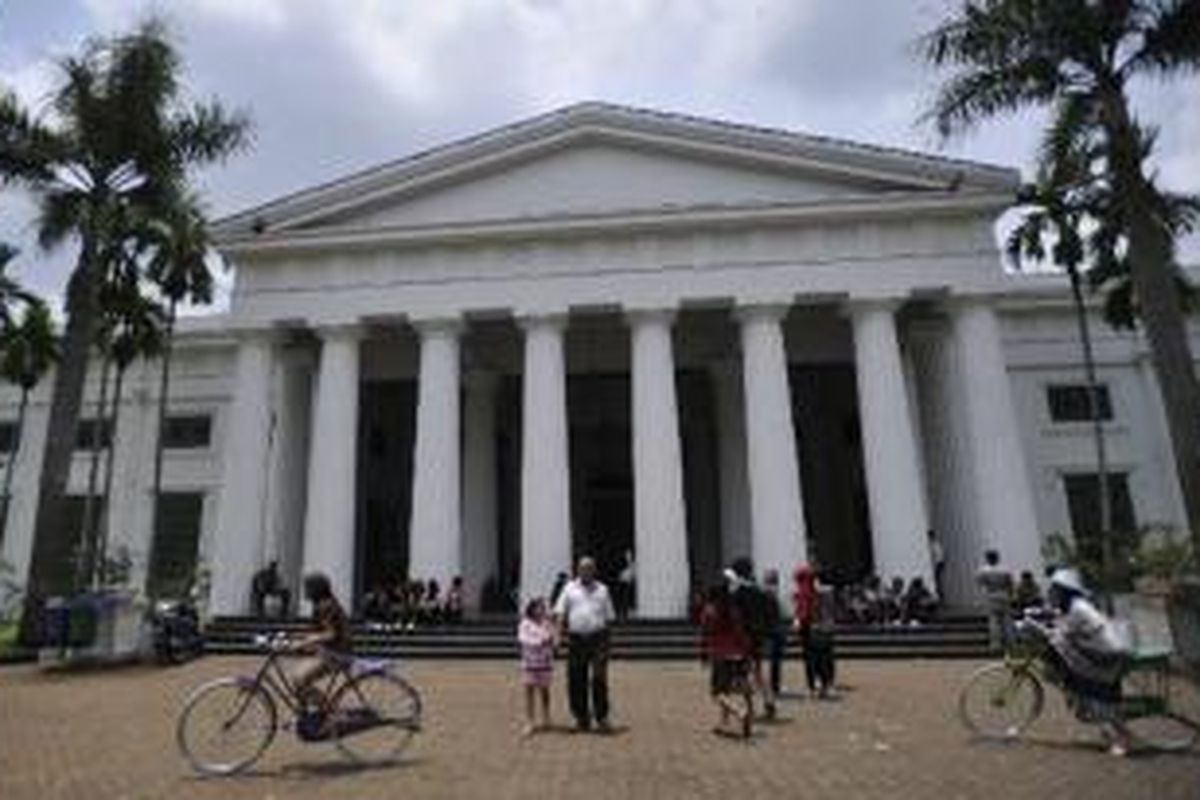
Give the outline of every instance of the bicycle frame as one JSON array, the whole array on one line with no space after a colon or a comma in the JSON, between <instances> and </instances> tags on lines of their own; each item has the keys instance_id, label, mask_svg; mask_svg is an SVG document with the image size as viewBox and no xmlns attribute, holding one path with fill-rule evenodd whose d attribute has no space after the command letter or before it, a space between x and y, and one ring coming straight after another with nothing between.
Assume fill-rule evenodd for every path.
<instances>
[{"instance_id":1,"label":"bicycle frame","mask_svg":"<svg viewBox=\"0 0 1200 800\"><path fill-rule=\"evenodd\" d=\"M1121 717L1131 719L1160 714L1170 710L1171 685L1169 661L1165 655L1139 659L1135 656L1129 659L1122 675L1122 683L1131 678L1145 682L1136 693L1125 694L1121 699L1119 705ZM1011 649L1004 654L1004 663L1014 676L1025 674L1045 685L1052 685L1069 698L1075 693L1064 684L1055 671L1047 669L1040 648L1026 645L1019 653Z\"/></svg>"},{"instance_id":2,"label":"bicycle frame","mask_svg":"<svg viewBox=\"0 0 1200 800\"><path fill-rule=\"evenodd\" d=\"M269 653L253 677L242 677L238 679L246 689L264 689L273 699L277 698L296 718L304 713L304 698L296 681L290 677L280 663L282 652L274 650ZM330 675L321 689L323 700L317 711L324 716L330 715L335 709L335 702L341 691L346 685L353 685L353 677L350 671L350 662L338 666ZM246 703L250 696L248 692Z\"/></svg>"}]
</instances>

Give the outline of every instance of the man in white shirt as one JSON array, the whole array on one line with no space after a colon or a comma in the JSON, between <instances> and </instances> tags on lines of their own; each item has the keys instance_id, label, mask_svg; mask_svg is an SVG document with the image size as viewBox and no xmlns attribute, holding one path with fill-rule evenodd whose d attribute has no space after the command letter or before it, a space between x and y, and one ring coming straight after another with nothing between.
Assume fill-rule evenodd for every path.
<instances>
[{"instance_id":1,"label":"man in white shirt","mask_svg":"<svg viewBox=\"0 0 1200 800\"><path fill-rule=\"evenodd\" d=\"M607 677L607 665L609 649L609 623L616 617L608 588L595 578L596 568L594 560L584 556L578 562L576 578L567 583L560 594L554 608L554 615L561 631L565 632L568 649L568 689L569 703L578 731L590 730L594 719L597 729L604 732L610 731Z\"/></svg>"}]
</instances>

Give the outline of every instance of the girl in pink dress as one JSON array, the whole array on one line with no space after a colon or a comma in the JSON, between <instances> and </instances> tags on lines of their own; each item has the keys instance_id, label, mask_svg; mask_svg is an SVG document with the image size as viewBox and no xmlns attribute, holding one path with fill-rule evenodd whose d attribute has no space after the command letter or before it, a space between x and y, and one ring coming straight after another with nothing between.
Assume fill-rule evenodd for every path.
<instances>
[{"instance_id":1,"label":"girl in pink dress","mask_svg":"<svg viewBox=\"0 0 1200 800\"><path fill-rule=\"evenodd\" d=\"M518 629L518 637L521 653L523 684L525 688L526 723L523 733L527 737L540 729L548 729L550 722L550 698L549 689L552 679L556 630L543 598L534 598L528 602ZM536 724L535 706L537 698L540 698L541 712L541 725Z\"/></svg>"}]
</instances>

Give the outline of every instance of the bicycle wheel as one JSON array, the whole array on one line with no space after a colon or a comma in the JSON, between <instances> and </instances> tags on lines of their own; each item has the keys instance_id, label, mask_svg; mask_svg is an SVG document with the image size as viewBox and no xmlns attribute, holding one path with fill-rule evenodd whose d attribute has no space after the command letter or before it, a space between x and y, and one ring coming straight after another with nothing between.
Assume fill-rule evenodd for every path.
<instances>
[{"instance_id":1,"label":"bicycle wheel","mask_svg":"<svg viewBox=\"0 0 1200 800\"><path fill-rule=\"evenodd\" d=\"M1165 752L1176 752L1190 750L1200 737L1200 729L1195 721L1168 711L1163 713L1125 719L1124 724L1135 741L1152 749Z\"/></svg>"},{"instance_id":2,"label":"bicycle wheel","mask_svg":"<svg viewBox=\"0 0 1200 800\"><path fill-rule=\"evenodd\" d=\"M227 677L204 684L194 691L185 703L177 724L177 743L184 756L198 772L215 775L230 775L244 769L258 759L272 741L276 732L276 708L269 694L259 686L245 684L240 678Z\"/></svg>"},{"instance_id":3,"label":"bicycle wheel","mask_svg":"<svg viewBox=\"0 0 1200 800\"><path fill-rule=\"evenodd\" d=\"M1020 735L1040 714L1044 701L1044 690L1040 682L1029 672L1015 671L1002 662L982 667L969 678L960 693L958 707L960 721L974 734L985 738L1010 739Z\"/></svg>"},{"instance_id":4,"label":"bicycle wheel","mask_svg":"<svg viewBox=\"0 0 1200 800\"><path fill-rule=\"evenodd\" d=\"M407 746L420 727L421 701L418 692L402 678L386 672L373 672L353 679L338 692L333 705L336 717L335 742L345 755L356 762L370 764L385 763L395 759Z\"/></svg>"}]
</instances>

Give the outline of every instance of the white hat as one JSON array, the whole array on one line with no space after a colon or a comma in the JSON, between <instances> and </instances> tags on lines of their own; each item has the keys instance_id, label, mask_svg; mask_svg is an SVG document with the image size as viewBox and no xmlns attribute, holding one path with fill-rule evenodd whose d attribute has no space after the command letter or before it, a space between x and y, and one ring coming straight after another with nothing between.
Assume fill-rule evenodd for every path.
<instances>
[{"instance_id":1,"label":"white hat","mask_svg":"<svg viewBox=\"0 0 1200 800\"><path fill-rule=\"evenodd\" d=\"M1083 582L1079 572L1073 568L1059 568L1050 576L1050 584L1082 595L1088 595L1089 593Z\"/></svg>"}]
</instances>

